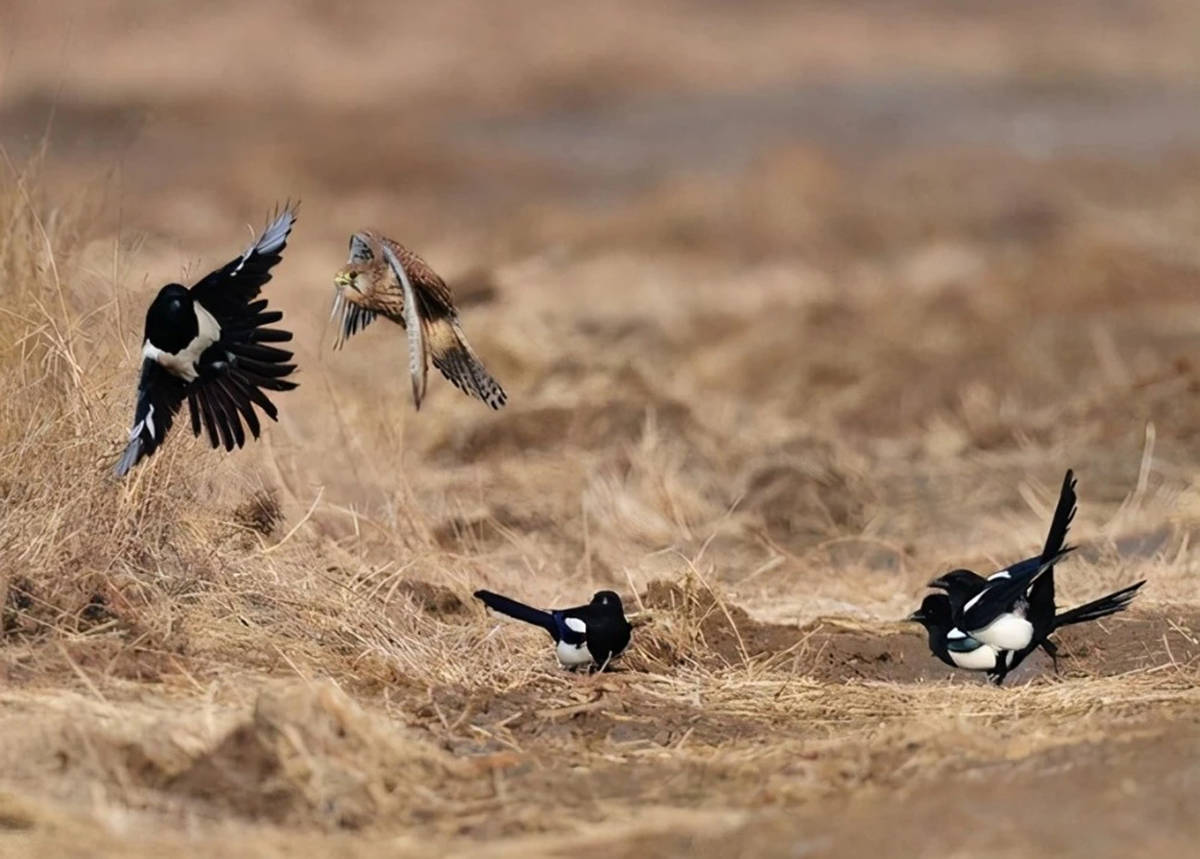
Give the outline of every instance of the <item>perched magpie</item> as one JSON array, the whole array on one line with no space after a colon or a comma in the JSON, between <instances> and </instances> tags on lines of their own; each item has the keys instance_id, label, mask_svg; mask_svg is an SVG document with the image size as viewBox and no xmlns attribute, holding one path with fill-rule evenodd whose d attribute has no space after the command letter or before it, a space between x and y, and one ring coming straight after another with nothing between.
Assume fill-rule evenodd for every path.
<instances>
[{"instance_id":1,"label":"perched magpie","mask_svg":"<svg viewBox=\"0 0 1200 859\"><path fill-rule=\"evenodd\" d=\"M262 391L287 391L297 386L284 378L294 371L291 352L265 344L291 341L291 331L266 327L283 319L281 311L267 311L267 299L256 300L281 255L296 218L295 206L285 206L246 253L207 275L189 289L175 282L163 287L149 307L145 322L142 366L133 424L127 445L115 468L115 474L122 477L140 460L153 454L163 441L185 399L189 403L192 431L198 437L203 423L213 448L223 445L228 450L245 445L243 422L255 439L260 435L260 424L254 405L274 421L278 409Z\"/></svg>"},{"instance_id":2,"label":"perched magpie","mask_svg":"<svg viewBox=\"0 0 1200 859\"><path fill-rule=\"evenodd\" d=\"M950 633L955 630L950 599L943 593L926 595L920 608L905 620L921 623L928 632L929 645L931 652L948 666L971 670L994 672L999 652L995 648L966 635L950 638Z\"/></svg>"},{"instance_id":3,"label":"perched magpie","mask_svg":"<svg viewBox=\"0 0 1200 859\"><path fill-rule=\"evenodd\" d=\"M1026 559L986 579L968 570L957 570L933 580L929 585L947 592L926 596L921 608L907 619L926 626L931 650L940 660L957 667L986 671L997 685L1034 650L1041 646L1057 664L1057 647L1048 637L1061 627L1105 617L1125 609L1145 580L1068 611L1056 612L1053 564L1072 549L1063 545L1076 511L1076 482L1072 470L1067 470L1042 555Z\"/></svg>"},{"instance_id":4,"label":"perched magpie","mask_svg":"<svg viewBox=\"0 0 1200 859\"><path fill-rule=\"evenodd\" d=\"M597 591L589 604L568 609L543 611L486 590L479 590L473 594L491 609L522 621L541 627L549 632L556 644L556 656L563 666L572 669L583 667L603 669L626 648L630 640L632 628L625 617L620 598L614 591Z\"/></svg>"},{"instance_id":5,"label":"perched magpie","mask_svg":"<svg viewBox=\"0 0 1200 859\"><path fill-rule=\"evenodd\" d=\"M1048 628L1038 625L1030 645L1016 651L999 650L955 629L950 600L945 593L927 595L919 609L906 620L921 623L928 633L930 651L942 661L953 667L987 672L990 679L997 685L1001 685L1009 672L1013 670L1054 632L1064 627L1109 616L1125 609L1145 582L1144 580L1078 607L1054 616ZM1052 647L1046 650L1053 656L1057 656L1057 649Z\"/></svg>"},{"instance_id":6,"label":"perched magpie","mask_svg":"<svg viewBox=\"0 0 1200 859\"><path fill-rule=\"evenodd\" d=\"M969 570L956 570L930 581L929 586L946 590L956 628L951 634L952 639L966 634L999 650L1019 651L1027 647L1034 636L1035 625L1045 627L1053 624L1055 614L1053 564L1073 548L1064 546L1067 533L1076 513L1076 483L1072 470L1067 470L1047 537L1041 554L1021 561L995 573L986 579ZM1056 656L1054 645L1043 638L1045 648L1052 657Z\"/></svg>"}]
</instances>

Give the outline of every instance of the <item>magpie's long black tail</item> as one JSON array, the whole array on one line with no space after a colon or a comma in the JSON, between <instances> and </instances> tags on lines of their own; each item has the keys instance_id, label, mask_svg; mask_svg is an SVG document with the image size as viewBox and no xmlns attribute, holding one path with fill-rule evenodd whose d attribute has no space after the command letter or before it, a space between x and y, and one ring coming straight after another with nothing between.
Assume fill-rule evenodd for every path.
<instances>
[{"instance_id":1,"label":"magpie's long black tail","mask_svg":"<svg viewBox=\"0 0 1200 859\"><path fill-rule=\"evenodd\" d=\"M1077 499L1075 490L1076 481L1072 470L1068 469L1065 475L1057 504L1042 555L1043 560L1048 559L1059 552L1063 547L1067 533L1076 513L1077 506Z\"/></svg>"},{"instance_id":2,"label":"magpie's long black tail","mask_svg":"<svg viewBox=\"0 0 1200 859\"><path fill-rule=\"evenodd\" d=\"M1130 586L1070 610L1061 613L1056 616L1054 625L1055 629L1075 624L1099 619L1117 613L1126 609L1140 588L1145 584L1145 579Z\"/></svg>"},{"instance_id":3,"label":"magpie's long black tail","mask_svg":"<svg viewBox=\"0 0 1200 859\"><path fill-rule=\"evenodd\" d=\"M255 439L259 437L261 426L253 406L257 406L272 420L277 420L277 407L262 391L286 391L298 386L285 378L295 370L295 364L289 363L294 353L266 344L286 342L292 339L291 331L266 327L283 319L281 311L266 311L267 301L262 299L247 304L237 320L223 330L219 347L224 349L227 359L222 370L188 393L193 433L199 435L202 422L214 448L223 445L229 450L243 445L246 439L243 422Z\"/></svg>"},{"instance_id":4,"label":"magpie's long black tail","mask_svg":"<svg viewBox=\"0 0 1200 859\"><path fill-rule=\"evenodd\" d=\"M557 638L557 628L553 617L550 613L536 609L506 597L484 590L475 591L474 596L483 602L491 609L514 618L546 629L553 637Z\"/></svg>"}]
</instances>

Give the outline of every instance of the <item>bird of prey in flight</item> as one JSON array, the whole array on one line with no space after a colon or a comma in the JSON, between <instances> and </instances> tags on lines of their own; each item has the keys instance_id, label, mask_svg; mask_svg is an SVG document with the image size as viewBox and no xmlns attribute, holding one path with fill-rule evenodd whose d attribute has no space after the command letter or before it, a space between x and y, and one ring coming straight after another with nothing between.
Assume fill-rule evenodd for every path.
<instances>
[{"instance_id":1,"label":"bird of prey in flight","mask_svg":"<svg viewBox=\"0 0 1200 859\"><path fill-rule=\"evenodd\" d=\"M494 410L503 407L508 397L503 389L487 370L466 339L450 290L441 277L417 254L395 241L369 231L360 231L350 237L348 262L335 276L335 293L331 317L340 321L334 344L335 349L341 348L349 338L381 315L403 326L407 335L413 398L418 410L426 392L428 363L432 361L445 377L466 394L479 398Z\"/></svg>"}]
</instances>

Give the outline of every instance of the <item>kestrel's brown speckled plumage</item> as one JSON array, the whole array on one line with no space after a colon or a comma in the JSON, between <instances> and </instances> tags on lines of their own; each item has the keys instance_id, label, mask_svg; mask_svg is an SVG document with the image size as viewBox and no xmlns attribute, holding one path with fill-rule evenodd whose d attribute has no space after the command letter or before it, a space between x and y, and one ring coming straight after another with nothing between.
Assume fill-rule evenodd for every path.
<instances>
[{"instance_id":1,"label":"kestrel's brown speckled plumage","mask_svg":"<svg viewBox=\"0 0 1200 859\"><path fill-rule=\"evenodd\" d=\"M341 348L349 337L369 324L378 315L383 315L404 327L407 331L414 401L418 410L426 390L428 360L432 361L445 377L467 394L478 397L494 409L500 409L506 402L506 393L485 368L469 344L461 327L450 290L440 276L417 254L392 240L369 231L362 231L351 236L349 261L335 276L335 292L332 315L342 319L333 348Z\"/></svg>"}]
</instances>

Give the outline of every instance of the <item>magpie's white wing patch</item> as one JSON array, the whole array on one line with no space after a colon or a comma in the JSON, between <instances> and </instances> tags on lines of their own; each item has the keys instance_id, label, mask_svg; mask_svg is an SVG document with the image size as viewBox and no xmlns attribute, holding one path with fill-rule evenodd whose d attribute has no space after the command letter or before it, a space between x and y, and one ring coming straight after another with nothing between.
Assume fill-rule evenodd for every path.
<instances>
[{"instance_id":1,"label":"magpie's white wing patch","mask_svg":"<svg viewBox=\"0 0 1200 859\"><path fill-rule=\"evenodd\" d=\"M1005 569L997 572L988 577L989 581L1012 578L1009 570Z\"/></svg>"},{"instance_id":2,"label":"magpie's white wing patch","mask_svg":"<svg viewBox=\"0 0 1200 859\"><path fill-rule=\"evenodd\" d=\"M587 630L586 624L581 618L575 617L568 617L563 621L567 627L576 633L585 634Z\"/></svg>"},{"instance_id":3,"label":"magpie's white wing patch","mask_svg":"<svg viewBox=\"0 0 1200 859\"><path fill-rule=\"evenodd\" d=\"M963 613L969 612L981 599L987 591L987 589L982 590L968 601L963 608Z\"/></svg>"}]
</instances>

